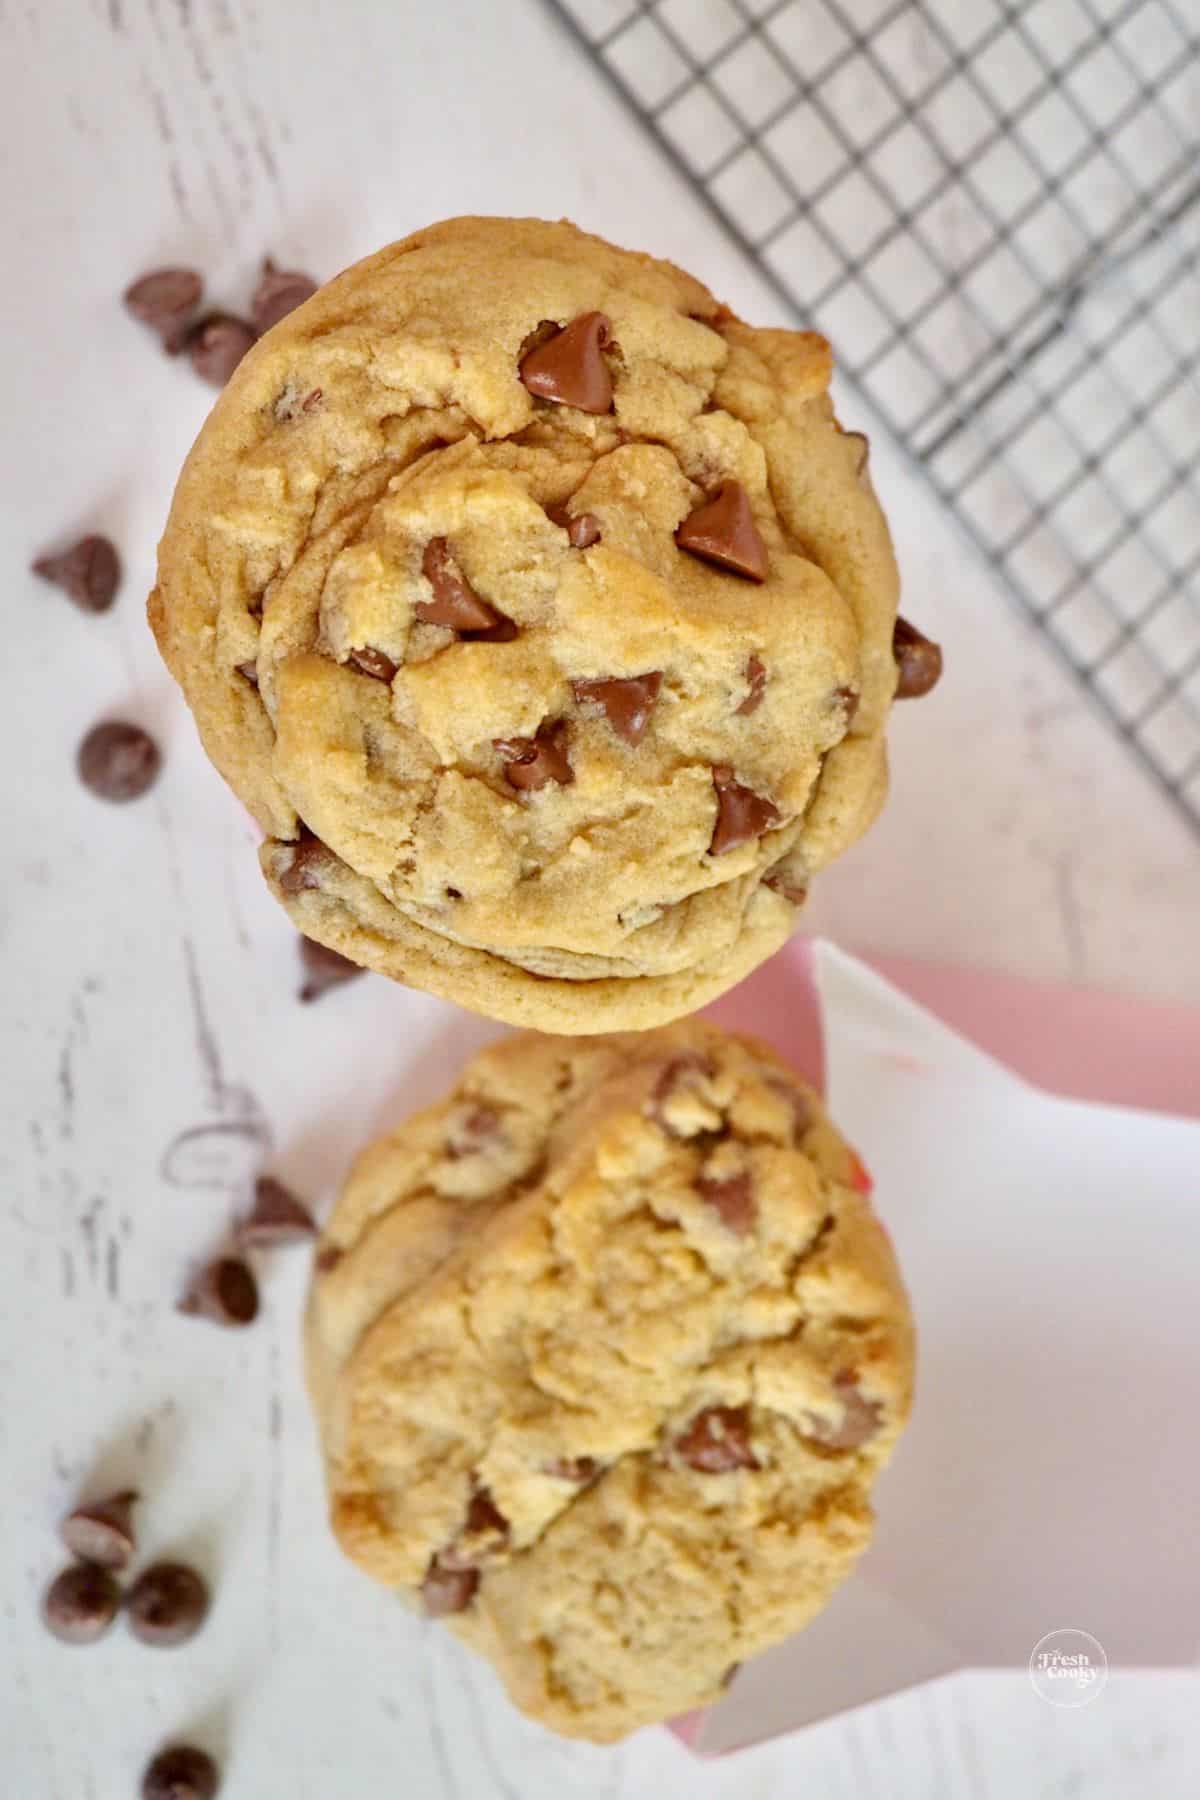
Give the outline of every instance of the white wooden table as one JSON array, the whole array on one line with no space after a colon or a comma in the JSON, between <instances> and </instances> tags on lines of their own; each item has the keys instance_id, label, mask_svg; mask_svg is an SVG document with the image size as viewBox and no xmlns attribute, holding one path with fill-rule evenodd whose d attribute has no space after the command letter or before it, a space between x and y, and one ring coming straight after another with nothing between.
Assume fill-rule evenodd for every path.
<instances>
[{"instance_id":1,"label":"white wooden table","mask_svg":"<svg viewBox=\"0 0 1200 1800\"><path fill-rule=\"evenodd\" d=\"M401 1110L430 1098L488 1026L372 978L305 1010L296 1005L295 939L257 877L251 827L206 765L144 626L141 604L175 472L208 403L186 368L159 358L116 301L132 276L167 260L203 267L216 302L243 306L264 251L323 275L432 218L468 210L559 215L693 266L742 313L767 322L778 310L532 0L356 0L303 6L275 0L0 0L4 108L5 368L0 484L8 618L3 744L6 873L0 915L5 980L0 1355L0 1766L13 1800L121 1800L160 1741L195 1734L223 1756L230 1800L515 1799L661 1794L830 1800L1184 1800L1200 1791L1197 1687L1182 1678L1114 1677L1099 1705L1075 1713L1049 1708L1020 1676L963 1678L706 1768L660 1731L605 1752L555 1741L510 1711L489 1673L437 1631L409 1620L342 1561L327 1538L295 1352L304 1260L280 1251L264 1274L264 1320L240 1337L176 1317L171 1305L191 1263L216 1243L261 1159L323 1203L357 1142ZM822 882L813 924L853 945L963 959L1168 997L1200 999L1197 848L879 437L873 463L896 528L912 615L946 643L950 675L937 698L897 719L892 807L870 838ZM81 1484L139 1485L144 1550L192 1556L213 1578L217 1605L202 1637L173 1655L138 1648L121 1631L93 1651L63 1649L36 1622L38 1594L58 1563L53 1527ZM164 742L166 770L154 794L125 810L102 806L74 782L73 749L89 723L112 712L144 720ZM85 528L112 533L128 571L116 610L87 619L23 573L31 556Z\"/></svg>"}]
</instances>

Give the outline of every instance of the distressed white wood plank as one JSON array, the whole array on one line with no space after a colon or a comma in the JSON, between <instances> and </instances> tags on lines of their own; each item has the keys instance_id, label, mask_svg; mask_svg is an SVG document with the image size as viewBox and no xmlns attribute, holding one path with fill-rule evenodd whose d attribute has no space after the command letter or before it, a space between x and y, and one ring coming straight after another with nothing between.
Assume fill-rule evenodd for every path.
<instances>
[{"instance_id":1,"label":"distressed white wood plank","mask_svg":"<svg viewBox=\"0 0 1200 1800\"><path fill-rule=\"evenodd\" d=\"M140 616L173 478L209 400L184 367L159 358L115 304L129 278L163 259L204 267L216 304L243 306L264 250L324 274L434 216L470 210L559 214L692 265L749 317L778 311L531 0L286 6L279 0L119 0L55 7L0 6L0 66L10 144L0 181L9 248L1 534L11 618L3 745L8 880L0 900L7 1056L1 1093L0 1530L13 1574L0 1599L5 1790L28 1800L117 1800L161 1737L197 1731L223 1755L229 1795L278 1800L410 1793L424 1800L556 1800L565 1793L630 1800L681 1790L715 1800L819 1794L822 1800L1182 1799L1200 1789L1194 1689L1181 1681L1113 1680L1100 1705L1078 1715L1051 1712L1020 1679L975 1677L891 1701L798 1738L703 1768L661 1731L606 1752L556 1741L509 1710L491 1674L440 1633L409 1619L340 1559L328 1538L296 1358L303 1258L264 1262L264 1320L241 1337L175 1317L170 1302L238 1205L261 1140L273 1167L324 1203L354 1147L398 1112L429 1099L490 1027L371 978L308 1009L297 1008L293 934L260 885L250 827L206 765ZM852 941L1174 994L1194 982L1195 847L879 442L874 462L896 523L914 613L947 639L952 675L939 699L898 719L896 798L871 840L825 879L816 917ZM40 1632L35 1603L57 1563L53 1524L91 1479L141 1485L144 1549L194 1555L215 1581L209 1628L184 1652L158 1657L118 1633L94 1651L67 1651ZM129 711L163 738L165 775L142 804L105 809L76 787L70 765L81 732L106 711ZM127 581L113 615L87 620L22 573L33 553L84 528L107 529L122 547ZM179 1186L199 1169L194 1129L210 1131L214 1186Z\"/></svg>"}]
</instances>

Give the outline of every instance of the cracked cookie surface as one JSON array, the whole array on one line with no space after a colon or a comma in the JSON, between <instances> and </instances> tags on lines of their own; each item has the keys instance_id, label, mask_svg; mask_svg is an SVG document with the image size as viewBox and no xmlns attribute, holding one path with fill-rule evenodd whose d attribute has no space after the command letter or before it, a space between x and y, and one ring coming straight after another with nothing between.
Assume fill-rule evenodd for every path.
<instances>
[{"instance_id":1,"label":"cracked cookie surface","mask_svg":"<svg viewBox=\"0 0 1200 1800\"><path fill-rule=\"evenodd\" d=\"M271 330L240 364L188 458L175 496L148 610L160 645L194 712L208 753L268 834L261 856L268 881L303 933L365 965L503 1019L562 1032L646 1027L696 1008L748 972L784 941L809 876L867 827L886 790L883 728L897 680L891 645L898 584L885 524L862 468L862 440L839 429L828 396L830 351L816 334L748 328L674 266L614 248L565 224L465 218L429 228L347 270Z\"/></svg>"},{"instance_id":2,"label":"cracked cookie surface","mask_svg":"<svg viewBox=\"0 0 1200 1800\"><path fill-rule=\"evenodd\" d=\"M453 1093L369 1148L356 1162L322 1239L306 1323L308 1378L324 1449L333 1529L350 1557L492 1659L516 1704L561 1732L604 1741L717 1697L732 1666L795 1630L820 1610L870 1540L870 1488L908 1416L914 1347L908 1305L887 1237L862 1191L861 1168L808 1087L766 1047L695 1020L652 1032L585 1039L523 1035L500 1042L467 1065Z\"/></svg>"}]
</instances>

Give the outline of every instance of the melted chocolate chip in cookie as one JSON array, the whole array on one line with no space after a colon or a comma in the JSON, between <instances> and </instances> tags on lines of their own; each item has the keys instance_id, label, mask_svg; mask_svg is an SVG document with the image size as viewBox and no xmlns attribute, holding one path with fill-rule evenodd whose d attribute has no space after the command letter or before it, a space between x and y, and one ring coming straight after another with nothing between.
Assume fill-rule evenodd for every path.
<instances>
[{"instance_id":1,"label":"melted chocolate chip in cookie","mask_svg":"<svg viewBox=\"0 0 1200 1800\"><path fill-rule=\"evenodd\" d=\"M744 1236L753 1231L757 1216L757 1206L751 1174L747 1171L741 1171L729 1177L719 1179L701 1174L696 1184L700 1196L714 1209L721 1221L734 1235Z\"/></svg>"},{"instance_id":2,"label":"melted chocolate chip in cookie","mask_svg":"<svg viewBox=\"0 0 1200 1800\"><path fill-rule=\"evenodd\" d=\"M594 311L583 314L525 353L519 363L520 380L529 392L539 398L593 414L607 414L613 407L613 384L603 352L612 345L611 323L605 314Z\"/></svg>"},{"instance_id":3,"label":"melted chocolate chip in cookie","mask_svg":"<svg viewBox=\"0 0 1200 1800\"><path fill-rule=\"evenodd\" d=\"M748 659L745 670L745 676L748 686L748 693L735 710L737 716L747 716L755 712L761 704L766 686L766 667L758 656L752 654Z\"/></svg>"},{"instance_id":4,"label":"melted chocolate chip in cookie","mask_svg":"<svg viewBox=\"0 0 1200 1800\"><path fill-rule=\"evenodd\" d=\"M504 765L505 778L511 786L523 791L539 790L551 782L566 786L575 780L568 754L568 730L565 720L543 723L533 738L496 739L494 746Z\"/></svg>"},{"instance_id":5,"label":"melted chocolate chip in cookie","mask_svg":"<svg viewBox=\"0 0 1200 1800\"><path fill-rule=\"evenodd\" d=\"M854 1371L842 1371L833 1379L834 1394L843 1407L841 1420L835 1424L816 1414L805 1413L802 1427L804 1435L833 1450L850 1450L859 1448L878 1431L883 1409L878 1403L866 1399L859 1389Z\"/></svg>"},{"instance_id":6,"label":"melted chocolate chip in cookie","mask_svg":"<svg viewBox=\"0 0 1200 1800\"><path fill-rule=\"evenodd\" d=\"M690 1467L704 1473L722 1473L741 1468L754 1469L759 1467L750 1442L750 1416L748 1407L714 1406L701 1411L675 1443L676 1451Z\"/></svg>"},{"instance_id":7,"label":"melted chocolate chip in cookie","mask_svg":"<svg viewBox=\"0 0 1200 1800\"><path fill-rule=\"evenodd\" d=\"M332 860L331 854L323 842L303 826L297 841L290 846L291 858L278 877L280 887L284 893L291 895L320 887L322 871L329 868Z\"/></svg>"},{"instance_id":8,"label":"melted chocolate chip in cookie","mask_svg":"<svg viewBox=\"0 0 1200 1800\"><path fill-rule=\"evenodd\" d=\"M676 531L675 540L679 548L729 572L757 582L765 581L769 568L767 549L755 523L748 496L739 482L726 479L714 494L683 521Z\"/></svg>"},{"instance_id":9,"label":"melted chocolate chip in cookie","mask_svg":"<svg viewBox=\"0 0 1200 1800\"><path fill-rule=\"evenodd\" d=\"M616 734L635 746L642 740L661 687L662 671L653 671L640 676L579 679L571 682L576 701L598 705Z\"/></svg>"},{"instance_id":10,"label":"melted chocolate chip in cookie","mask_svg":"<svg viewBox=\"0 0 1200 1800\"><path fill-rule=\"evenodd\" d=\"M466 1610L474 1597L480 1579L478 1570L471 1568L451 1568L446 1566L435 1556L430 1564L421 1586L421 1595L426 1616L432 1618L446 1617Z\"/></svg>"},{"instance_id":11,"label":"melted chocolate chip in cookie","mask_svg":"<svg viewBox=\"0 0 1200 1800\"><path fill-rule=\"evenodd\" d=\"M717 815L708 852L714 856L722 855L754 839L779 821L781 815L773 803L736 779L728 766L714 766L712 775L717 797Z\"/></svg>"},{"instance_id":12,"label":"melted chocolate chip in cookie","mask_svg":"<svg viewBox=\"0 0 1200 1800\"><path fill-rule=\"evenodd\" d=\"M461 571L444 537L435 537L425 545L421 570L433 589L433 600L417 602L414 609L416 618L423 623L442 626L462 634L484 633L511 623L477 594Z\"/></svg>"},{"instance_id":13,"label":"melted chocolate chip in cookie","mask_svg":"<svg viewBox=\"0 0 1200 1800\"><path fill-rule=\"evenodd\" d=\"M574 548L587 548L600 541L602 533L600 522L595 515L589 512L571 514L564 503L547 505L545 511L552 522L566 530L569 544Z\"/></svg>"},{"instance_id":14,"label":"melted chocolate chip in cookie","mask_svg":"<svg viewBox=\"0 0 1200 1800\"><path fill-rule=\"evenodd\" d=\"M397 672L398 665L382 651L372 646L362 646L350 652L350 660L360 671L366 675L389 684L393 681Z\"/></svg>"}]
</instances>

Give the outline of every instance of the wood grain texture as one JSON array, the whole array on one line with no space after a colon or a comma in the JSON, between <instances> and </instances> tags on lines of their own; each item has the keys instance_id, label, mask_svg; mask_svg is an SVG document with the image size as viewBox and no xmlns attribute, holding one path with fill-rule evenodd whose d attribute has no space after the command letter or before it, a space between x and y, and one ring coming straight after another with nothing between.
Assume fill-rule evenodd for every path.
<instances>
[{"instance_id":1,"label":"wood grain texture","mask_svg":"<svg viewBox=\"0 0 1200 1800\"><path fill-rule=\"evenodd\" d=\"M250 826L208 768L144 626L141 607L174 475L211 397L123 316L117 296L137 273L168 260L203 268L214 304L244 309L263 253L323 275L433 217L471 209L566 215L692 265L739 309L767 322L775 309L531 0L284 5L282 0L85 0L34 7L3 0L0 39L7 147L0 180L7 229L5 422L0 459L10 630L4 732L6 881L0 899L6 1081L1 1085L0 1530L9 1575L0 1592L0 1727L6 1792L25 1800L117 1800L164 1738L193 1735L226 1762L229 1800L373 1800L400 1792L420 1800L640 1800L681 1791L705 1800L1182 1800L1200 1790L1196 1684L1115 1677L1099 1705L1076 1714L1051 1711L1020 1677L964 1676L710 1767L658 1731L604 1752L555 1741L508 1709L491 1675L444 1635L404 1615L341 1560L324 1528L315 1445L298 1379L297 1332L305 1259L285 1250L261 1261L264 1313L252 1331L224 1334L172 1310L193 1264L216 1248L264 1165L323 1205L355 1146L399 1111L431 1099L490 1027L371 977L302 1009L294 938L260 884ZM919 622L948 643L950 675L937 698L897 723L895 800L874 836L822 886L815 917L847 939L910 954L974 955L1018 971L1196 995L1194 846L993 591L876 434L872 466L891 507ZM205 1633L171 1658L141 1649L120 1629L93 1651L64 1651L36 1623L38 1595L60 1562L53 1529L76 1495L137 1485L143 1553L190 1556L213 1580L216 1605ZM75 785L73 748L90 723L117 714L145 723L164 743L164 776L141 803L106 809ZM127 577L112 615L86 620L22 572L32 556L90 529L119 542Z\"/></svg>"}]
</instances>

